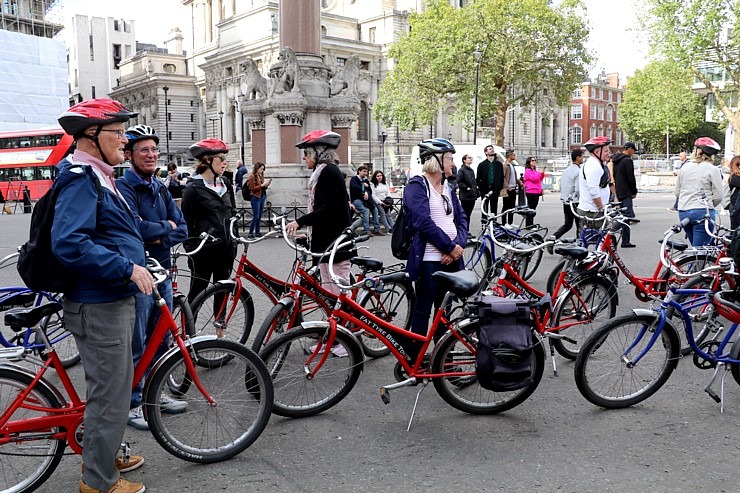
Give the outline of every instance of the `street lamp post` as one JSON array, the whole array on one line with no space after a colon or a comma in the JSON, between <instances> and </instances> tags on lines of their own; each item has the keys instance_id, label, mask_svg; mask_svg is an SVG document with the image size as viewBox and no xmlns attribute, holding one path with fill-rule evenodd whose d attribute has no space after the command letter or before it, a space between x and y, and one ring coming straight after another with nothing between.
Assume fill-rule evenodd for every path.
<instances>
[{"instance_id":1,"label":"street lamp post","mask_svg":"<svg viewBox=\"0 0 740 493\"><path fill-rule=\"evenodd\" d=\"M368 114L367 129L367 133L369 148L369 159L370 167L374 170L373 162L372 139L372 104L368 104Z\"/></svg>"},{"instance_id":2,"label":"street lamp post","mask_svg":"<svg viewBox=\"0 0 740 493\"><path fill-rule=\"evenodd\" d=\"M241 98L245 96L241 93L238 98L234 102L236 110L240 116L240 133L241 143L240 158L244 164L245 158L245 139L244 116L240 109L240 104Z\"/></svg>"},{"instance_id":3,"label":"street lamp post","mask_svg":"<svg viewBox=\"0 0 740 493\"><path fill-rule=\"evenodd\" d=\"M476 65L475 76L475 86L474 109L474 127L473 144L475 145L477 142L477 135L478 113L478 99L479 77L479 70L480 62L483 55L483 51L477 47L473 53Z\"/></svg>"},{"instance_id":4,"label":"street lamp post","mask_svg":"<svg viewBox=\"0 0 740 493\"><path fill-rule=\"evenodd\" d=\"M219 111L218 116L219 114L220 122L220 139L223 140L223 119L224 113L223 111Z\"/></svg>"},{"instance_id":5,"label":"street lamp post","mask_svg":"<svg viewBox=\"0 0 740 493\"><path fill-rule=\"evenodd\" d=\"M169 154L170 152L169 145L169 133L168 126L169 116L168 107L169 103L168 100L168 96L169 86L163 86L163 90L165 95L165 127L166 149L166 159L168 162L170 158Z\"/></svg>"},{"instance_id":6,"label":"street lamp post","mask_svg":"<svg viewBox=\"0 0 740 493\"><path fill-rule=\"evenodd\" d=\"M209 118L209 120L212 124L212 134L215 139L215 122L219 119L215 118Z\"/></svg>"},{"instance_id":7,"label":"street lamp post","mask_svg":"<svg viewBox=\"0 0 740 493\"><path fill-rule=\"evenodd\" d=\"M386 140L388 135L385 131L383 131L380 136L381 145L382 157L382 171L385 175L385 153L384 148Z\"/></svg>"}]
</instances>

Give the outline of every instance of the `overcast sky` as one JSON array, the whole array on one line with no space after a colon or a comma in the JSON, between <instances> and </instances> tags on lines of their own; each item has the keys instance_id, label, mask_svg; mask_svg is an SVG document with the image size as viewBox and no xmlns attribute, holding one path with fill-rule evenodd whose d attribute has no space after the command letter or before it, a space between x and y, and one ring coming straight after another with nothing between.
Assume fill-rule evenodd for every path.
<instances>
[{"instance_id":1,"label":"overcast sky","mask_svg":"<svg viewBox=\"0 0 740 493\"><path fill-rule=\"evenodd\" d=\"M645 66L648 50L647 38L640 33L636 23L637 15L636 0L584 0L588 10L589 22L584 28L589 30L590 37L589 48L595 51L597 60L590 71L592 76L600 72L602 68L608 72L619 72L622 82L637 69ZM179 26L186 38L185 47L192 46L188 41L190 34L189 8L182 5L181 0L127 0L123 2L115 2L96 0L63 0L61 8L57 8L54 14L55 21L67 24L74 14L84 14L90 16L111 17L135 20L137 40L162 46L172 27Z\"/></svg>"}]
</instances>

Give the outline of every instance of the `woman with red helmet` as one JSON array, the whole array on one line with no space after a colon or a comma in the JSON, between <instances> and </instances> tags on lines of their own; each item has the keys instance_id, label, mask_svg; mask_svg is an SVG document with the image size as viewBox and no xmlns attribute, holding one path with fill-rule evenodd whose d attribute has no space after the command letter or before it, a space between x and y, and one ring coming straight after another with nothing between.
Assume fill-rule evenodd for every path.
<instances>
[{"instance_id":1,"label":"woman with red helmet","mask_svg":"<svg viewBox=\"0 0 740 493\"><path fill-rule=\"evenodd\" d=\"M590 155L583 165L579 174L579 215L594 219L603 215L603 211L609 201L611 177L607 165L611 154L610 150L611 140L603 136L598 136L591 139L584 144ZM583 226L579 223L579 228Z\"/></svg>"},{"instance_id":2,"label":"woman with red helmet","mask_svg":"<svg viewBox=\"0 0 740 493\"><path fill-rule=\"evenodd\" d=\"M678 204L679 218L682 220L686 218L692 220L685 229L688 239L693 246L701 246L710 244L712 239L705 231L704 220L707 205L710 209L710 215L713 220L717 220L717 211L713 208L721 203L724 195L723 183L720 170L714 163L714 156L720 152L721 146L715 141L707 136L696 139L694 149L690 161L683 165L678 173L675 189L675 194L678 198Z\"/></svg>"},{"instance_id":3,"label":"woman with red helmet","mask_svg":"<svg viewBox=\"0 0 740 493\"><path fill-rule=\"evenodd\" d=\"M192 272L190 290L187 298L190 303L207 287L210 280L216 281L228 279L236 252L236 246L231 240L229 232L229 221L236 212L236 205L233 188L230 182L222 176L225 166L225 155L229 150L227 145L219 139L210 138L196 142L189 150L197 162L194 175L190 177L184 191L181 205L190 237L197 238L201 233L205 232L217 238L218 242L210 243L197 254L190 257L188 261ZM190 245L185 244L189 250L198 245Z\"/></svg>"}]
</instances>

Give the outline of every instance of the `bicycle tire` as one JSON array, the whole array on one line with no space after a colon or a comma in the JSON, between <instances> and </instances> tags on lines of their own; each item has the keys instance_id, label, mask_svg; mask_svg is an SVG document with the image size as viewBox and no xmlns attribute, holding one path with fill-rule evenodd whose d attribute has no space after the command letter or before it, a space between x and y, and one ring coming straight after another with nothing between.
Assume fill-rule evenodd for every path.
<instances>
[{"instance_id":1,"label":"bicycle tire","mask_svg":"<svg viewBox=\"0 0 740 493\"><path fill-rule=\"evenodd\" d=\"M558 278L565 267L567 262L566 259L561 257L561 258L557 263L550 273L547 280L546 285L546 292L552 295L554 292L557 282Z\"/></svg>"},{"instance_id":2,"label":"bicycle tire","mask_svg":"<svg viewBox=\"0 0 740 493\"><path fill-rule=\"evenodd\" d=\"M463 260L466 269L471 270L481 279L481 286L487 286L492 280L492 256L491 251L487 248L485 240L477 239L478 240L469 241L463 250Z\"/></svg>"},{"instance_id":3,"label":"bicycle tire","mask_svg":"<svg viewBox=\"0 0 740 493\"><path fill-rule=\"evenodd\" d=\"M176 294L173 298L173 303L172 316L177 325L180 336L184 339L195 336L195 331L194 318L188 302L184 294ZM179 375L172 373L168 382L168 387L173 394L182 395L187 392L191 382L185 370ZM170 347L174 346L174 339L170 338Z\"/></svg>"},{"instance_id":4,"label":"bicycle tire","mask_svg":"<svg viewBox=\"0 0 740 493\"><path fill-rule=\"evenodd\" d=\"M574 281L568 293L558 301L553 318L552 326L557 327L578 321L584 322L558 331L558 333L578 341L576 345L561 339L551 338L552 345L559 354L568 359L575 360L579 352L579 346L596 328L616 315L617 305L616 290L615 286L602 276L592 275Z\"/></svg>"},{"instance_id":5,"label":"bicycle tire","mask_svg":"<svg viewBox=\"0 0 740 493\"><path fill-rule=\"evenodd\" d=\"M59 464L66 446L66 440L62 439L45 440L38 436L44 434L37 430L29 430L26 438L22 432L15 440L0 446L0 490L6 493L18 493L34 491L49 478ZM10 368L0 368L0 406L5 410L21 390L25 390L32 383L33 377ZM31 392L29 397L37 407L60 408L64 405L42 379ZM18 409L13 415L13 421L41 416L41 412L24 409ZM40 444L45 442L44 450L40 450ZM55 426L51 431L56 432L60 429ZM32 453L25 453L23 449L30 449Z\"/></svg>"},{"instance_id":6,"label":"bicycle tire","mask_svg":"<svg viewBox=\"0 0 740 493\"><path fill-rule=\"evenodd\" d=\"M718 320L719 316L712 303L697 307L689 311L692 324L692 330L696 346L701 345L711 332L720 330L724 327ZM716 274L722 276L721 272L708 275L693 276L680 286L681 289L711 289L715 291L721 290L726 284L723 276L721 282ZM666 308L666 317L676 329L679 337L681 355L687 355L692 353L693 349L688 341L682 316L672 305ZM694 299L703 295L694 295L676 294L673 299L678 303L687 303L689 298Z\"/></svg>"},{"instance_id":7,"label":"bicycle tire","mask_svg":"<svg viewBox=\"0 0 740 493\"><path fill-rule=\"evenodd\" d=\"M155 371L147 385L147 390L143 405L150 429L157 442L171 454L186 461L198 463L212 463L227 460L242 452L258 439L265 428L271 415L273 396L272 383L264 364L254 352L240 344L224 340L209 340L195 343L192 348L200 357L212 352L220 354L207 358L213 361L220 361L224 364L199 371L196 364L197 375L207 392L214 398L216 405L211 405L194 384L180 399L186 401L188 406L184 413L176 414L166 414L160 411L161 394L166 391L171 372L180 372L185 363L182 353L168 359ZM226 357L220 353L228 353Z\"/></svg>"},{"instance_id":8,"label":"bicycle tire","mask_svg":"<svg viewBox=\"0 0 740 493\"><path fill-rule=\"evenodd\" d=\"M628 407L641 402L648 398L660 389L668 379L677 365L679 356L679 342L675 329L667 320L659 338L636 365L630 367L621 359L627 349L634 344L628 355L635 357L646 347L654 329L646 328L646 332L640 340L635 339L645 325L650 326L657 324L658 314L633 314L614 319L593 333L584 343L575 364L575 380L580 393L590 402L603 408L612 409Z\"/></svg>"},{"instance_id":9,"label":"bicycle tire","mask_svg":"<svg viewBox=\"0 0 740 493\"><path fill-rule=\"evenodd\" d=\"M467 413L482 415L496 414L516 407L532 395L542 379L545 365L545 354L540 338L533 333L532 382L527 387L509 392L495 392L481 387L474 375L464 376L454 376L432 379L435 389L442 399L454 408ZM440 341L435 349L431 363L431 373L449 372L451 368L461 372L474 372L476 355L478 321L457 329L465 344L452 333L446 334Z\"/></svg>"},{"instance_id":10,"label":"bicycle tire","mask_svg":"<svg viewBox=\"0 0 740 493\"><path fill-rule=\"evenodd\" d=\"M291 327L299 325L301 320L299 312L293 323L292 321L294 312L297 310L295 305L288 306L282 303L277 303L270 311L258 330L252 342L251 349L258 354L260 353L266 344L270 342L273 338L279 336Z\"/></svg>"},{"instance_id":11,"label":"bicycle tire","mask_svg":"<svg viewBox=\"0 0 740 493\"><path fill-rule=\"evenodd\" d=\"M690 274L699 271L708 266L716 264L718 259L717 255L712 254L708 252L700 252L695 254L688 253L690 254L683 253L678 255L673 261L675 267L685 274ZM673 277L673 272L669 269L663 268L660 274L660 278L664 281L664 287L661 289L665 290L668 283Z\"/></svg>"},{"instance_id":12,"label":"bicycle tire","mask_svg":"<svg viewBox=\"0 0 740 493\"><path fill-rule=\"evenodd\" d=\"M237 284L231 281L212 284L196 297L191 304L194 321L195 335L216 335L219 339L233 341L244 345L249 338L253 323L255 311L253 297L243 286L236 297ZM228 320L224 318L230 313ZM217 301L220 297L221 301Z\"/></svg>"},{"instance_id":13,"label":"bicycle tire","mask_svg":"<svg viewBox=\"0 0 740 493\"><path fill-rule=\"evenodd\" d=\"M394 325L409 330L416 299L414 290L410 283L404 282L393 282L384 284L383 292L363 291L357 301L364 308L381 319ZM378 358L386 356L391 353L388 346L369 333L362 331L357 336L365 355L372 358Z\"/></svg>"},{"instance_id":14,"label":"bicycle tire","mask_svg":"<svg viewBox=\"0 0 740 493\"><path fill-rule=\"evenodd\" d=\"M296 327L275 338L266 345L260 354L272 378L275 396L273 412L281 416L295 418L312 416L327 410L337 404L352 390L360 375L363 365L362 349L356 339L350 334L336 330L335 343L344 347L347 352L347 357L328 356L319 371L309 379L306 374L305 367L314 347L328 336L329 326L328 321L324 326L307 328ZM321 354L312 363L320 361Z\"/></svg>"},{"instance_id":15,"label":"bicycle tire","mask_svg":"<svg viewBox=\"0 0 740 493\"><path fill-rule=\"evenodd\" d=\"M526 256L522 263L522 267L521 271L523 279L527 280L531 278L537 270L541 262L543 255L543 249L539 249L527 255ZM544 244L544 239L539 233L528 233L521 238L521 241L528 245L529 247Z\"/></svg>"}]
</instances>

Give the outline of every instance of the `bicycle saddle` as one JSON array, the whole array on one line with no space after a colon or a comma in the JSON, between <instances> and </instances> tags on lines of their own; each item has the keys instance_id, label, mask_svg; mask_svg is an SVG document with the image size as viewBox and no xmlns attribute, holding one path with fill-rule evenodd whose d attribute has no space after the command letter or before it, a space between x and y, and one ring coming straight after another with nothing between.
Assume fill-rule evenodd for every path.
<instances>
[{"instance_id":1,"label":"bicycle saddle","mask_svg":"<svg viewBox=\"0 0 740 493\"><path fill-rule=\"evenodd\" d=\"M729 291L721 291L716 293L713 297L713 303L720 315L733 323L740 323L740 306L736 302L736 292L727 290Z\"/></svg>"},{"instance_id":2,"label":"bicycle saddle","mask_svg":"<svg viewBox=\"0 0 740 493\"><path fill-rule=\"evenodd\" d=\"M466 298L474 294L478 291L480 280L476 274L469 270L463 270L456 272L435 272L432 276L445 291L449 291L462 298Z\"/></svg>"},{"instance_id":3,"label":"bicycle saddle","mask_svg":"<svg viewBox=\"0 0 740 493\"><path fill-rule=\"evenodd\" d=\"M32 327L36 325L45 317L53 314L62 309L62 305L58 303L48 303L35 308L19 309L12 309L6 312L4 319L4 323L8 326L15 332L19 332L26 327Z\"/></svg>"},{"instance_id":4,"label":"bicycle saddle","mask_svg":"<svg viewBox=\"0 0 740 493\"><path fill-rule=\"evenodd\" d=\"M352 257L350 260L351 264L359 266L366 271L380 272L383 268L383 262L377 259L369 257Z\"/></svg>"},{"instance_id":5,"label":"bicycle saddle","mask_svg":"<svg viewBox=\"0 0 740 493\"><path fill-rule=\"evenodd\" d=\"M669 239L667 242L667 246L670 248L680 251L684 251L684 250L688 249L689 245L681 240L677 240ZM664 243L662 239L661 238L658 242L660 244Z\"/></svg>"},{"instance_id":6,"label":"bicycle saddle","mask_svg":"<svg viewBox=\"0 0 740 493\"><path fill-rule=\"evenodd\" d=\"M571 257L575 259L580 260L585 259L589 252L590 251L586 248L578 246L564 245L560 245L554 248L554 252L559 255Z\"/></svg>"},{"instance_id":7,"label":"bicycle saddle","mask_svg":"<svg viewBox=\"0 0 740 493\"><path fill-rule=\"evenodd\" d=\"M532 209L521 209L523 210L518 210L517 209L516 214L520 215L526 218L531 218L536 216L536 211Z\"/></svg>"}]
</instances>

